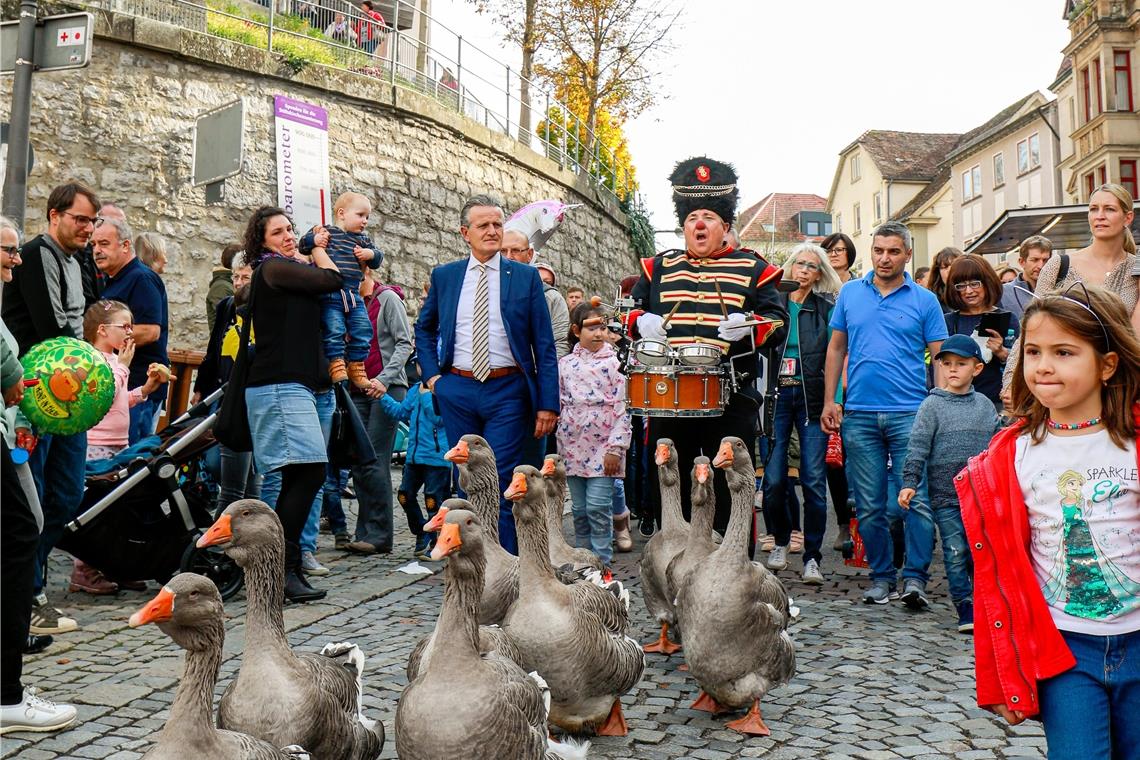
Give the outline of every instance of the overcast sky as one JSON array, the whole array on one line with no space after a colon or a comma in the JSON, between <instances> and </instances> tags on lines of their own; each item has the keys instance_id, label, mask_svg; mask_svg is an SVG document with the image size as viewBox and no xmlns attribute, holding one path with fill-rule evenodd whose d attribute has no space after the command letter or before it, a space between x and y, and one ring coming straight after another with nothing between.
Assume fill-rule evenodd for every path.
<instances>
[{"instance_id":1,"label":"overcast sky","mask_svg":"<svg viewBox=\"0 0 1140 760\"><path fill-rule=\"evenodd\" d=\"M688 7L659 63L657 105L625 127L643 192L657 229L675 227L667 177L676 161L699 154L734 163L740 176L741 210L771 191L828 194L839 151L869 128L947 133L967 131L1035 89L1048 93L1069 36L1062 15L1064 0L959 0L952 4L910 0L825 0L791 3L768 0L676 0ZM455 19L465 38L487 47L498 47L495 29L463 0L434 0L432 13L439 19ZM502 50L516 68L517 51Z\"/></svg>"}]
</instances>

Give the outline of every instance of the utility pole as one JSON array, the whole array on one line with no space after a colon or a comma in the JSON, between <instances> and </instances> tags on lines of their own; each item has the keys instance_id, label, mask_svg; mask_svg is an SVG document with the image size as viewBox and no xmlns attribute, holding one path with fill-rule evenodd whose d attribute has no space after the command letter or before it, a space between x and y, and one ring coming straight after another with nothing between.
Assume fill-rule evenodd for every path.
<instances>
[{"instance_id":1,"label":"utility pole","mask_svg":"<svg viewBox=\"0 0 1140 760\"><path fill-rule=\"evenodd\" d=\"M32 76L34 67L37 8L36 0L21 0L19 18L17 49L13 86L6 173L3 186L3 213L20 227L24 228L27 177L29 171L30 123Z\"/></svg>"}]
</instances>

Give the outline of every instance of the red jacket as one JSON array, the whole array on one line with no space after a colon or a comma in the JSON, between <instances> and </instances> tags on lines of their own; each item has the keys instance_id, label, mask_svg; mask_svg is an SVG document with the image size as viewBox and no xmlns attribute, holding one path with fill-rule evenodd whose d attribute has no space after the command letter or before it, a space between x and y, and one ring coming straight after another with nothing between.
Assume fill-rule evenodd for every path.
<instances>
[{"instance_id":1,"label":"red jacket","mask_svg":"<svg viewBox=\"0 0 1140 760\"><path fill-rule=\"evenodd\" d=\"M1014 460L1016 439L1024 430L1023 421L997 433L986 451L973 458L955 479L964 525L974 559L974 637L978 705L1001 705L1029 716L1040 711L1037 682L1073 668L1075 660L1053 621L1030 560L1028 511L1016 475ZM1140 430L1140 403L1132 410ZM1137 447L1140 464L1140 442Z\"/></svg>"}]
</instances>

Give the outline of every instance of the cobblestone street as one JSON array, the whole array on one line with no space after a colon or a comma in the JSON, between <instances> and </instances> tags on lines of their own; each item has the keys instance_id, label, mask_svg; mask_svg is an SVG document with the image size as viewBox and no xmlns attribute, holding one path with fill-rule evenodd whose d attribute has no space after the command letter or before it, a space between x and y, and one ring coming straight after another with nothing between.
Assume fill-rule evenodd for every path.
<instances>
[{"instance_id":1,"label":"cobblestone street","mask_svg":"<svg viewBox=\"0 0 1140 760\"><path fill-rule=\"evenodd\" d=\"M679 668L683 656L649 655L643 681L622 700L630 729L628 737L592 739L591 758L854 758L963 758L1044 757L1044 736L1034 721L1012 729L974 706L971 639L957 632L939 561L934 570L931 611L914 615L897 603L882 607L862 605L859 572L842 566L839 554L828 549L824 558L825 586L814 588L799 583L800 559L796 555L782 575L802 613L792 629L798 650L798 675L763 701L763 713L773 736L753 739L722 727L728 719L688 709L699 689ZM181 670L182 652L153 625L129 630L126 618L158 590L99 598L64 593L70 563L58 555L52 570L53 596L57 606L80 621L80 631L58 636L49 651L26 660L25 683L40 689L45 697L79 705L79 719L73 728L58 734L11 734L2 738L2 757L35 760L54 758L140 758L164 722ZM367 654L365 712L383 720L388 734L384 758L396 758L393 728L396 701L405 682L404 660L416 641L432 629L441 597L442 576L407 575L396 570L412 561L412 539L398 515L396 549L387 557L357 557L333 551L331 536L322 535L319 557L332 573L315 581L330 592L322 603L286 607L285 618L292 645L315 651L328 641L351 640ZM618 555L614 574L632 588L635 636L645 642L657 634L640 599L636 565L643 539L634 532L638 545L632 554ZM218 695L236 672L243 643L244 592L226 604L230 618Z\"/></svg>"}]
</instances>

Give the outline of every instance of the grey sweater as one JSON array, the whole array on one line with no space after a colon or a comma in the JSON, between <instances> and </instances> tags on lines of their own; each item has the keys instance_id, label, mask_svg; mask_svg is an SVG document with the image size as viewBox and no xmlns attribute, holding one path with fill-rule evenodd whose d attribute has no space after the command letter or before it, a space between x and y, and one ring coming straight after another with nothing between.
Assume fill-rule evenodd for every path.
<instances>
[{"instance_id":1,"label":"grey sweater","mask_svg":"<svg viewBox=\"0 0 1140 760\"><path fill-rule=\"evenodd\" d=\"M908 453L902 475L902 488L917 488L925 470L932 507L957 506L957 498L952 478L968 464L968 459L982 452L1000 427L994 404L985 396L970 389L966 394L958 395L939 388L934 388L918 409L910 436Z\"/></svg>"}]
</instances>

